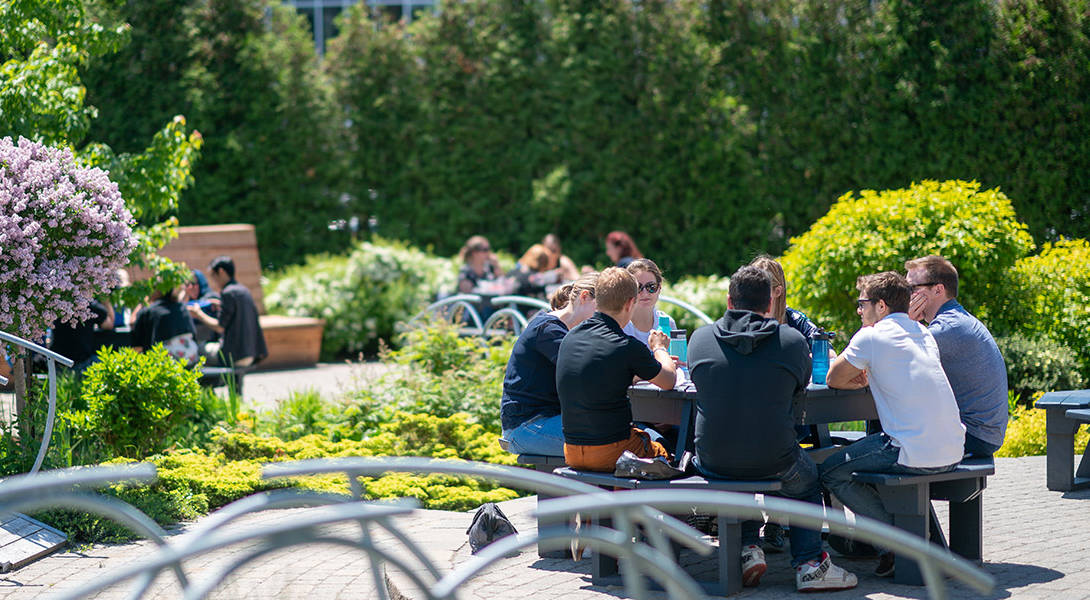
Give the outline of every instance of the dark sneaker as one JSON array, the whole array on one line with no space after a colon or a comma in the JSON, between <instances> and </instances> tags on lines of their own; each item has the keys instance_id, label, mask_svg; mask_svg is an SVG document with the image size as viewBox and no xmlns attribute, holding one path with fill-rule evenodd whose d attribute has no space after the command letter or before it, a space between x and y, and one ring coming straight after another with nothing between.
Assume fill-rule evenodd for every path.
<instances>
[{"instance_id":1,"label":"dark sneaker","mask_svg":"<svg viewBox=\"0 0 1090 600\"><path fill-rule=\"evenodd\" d=\"M834 534L829 534L827 541L828 545L840 555L849 558L871 558L876 557L880 554L874 547L867 543L854 540L850 538Z\"/></svg>"},{"instance_id":2,"label":"dark sneaker","mask_svg":"<svg viewBox=\"0 0 1090 600\"><path fill-rule=\"evenodd\" d=\"M780 553L784 551L785 545L785 537L783 528L779 524L768 522L764 528L763 549L768 553Z\"/></svg>"},{"instance_id":3,"label":"dark sneaker","mask_svg":"<svg viewBox=\"0 0 1090 600\"><path fill-rule=\"evenodd\" d=\"M874 573L879 577L889 577L893 576L895 569L895 558L893 552L885 552L879 555L879 564Z\"/></svg>"}]
</instances>

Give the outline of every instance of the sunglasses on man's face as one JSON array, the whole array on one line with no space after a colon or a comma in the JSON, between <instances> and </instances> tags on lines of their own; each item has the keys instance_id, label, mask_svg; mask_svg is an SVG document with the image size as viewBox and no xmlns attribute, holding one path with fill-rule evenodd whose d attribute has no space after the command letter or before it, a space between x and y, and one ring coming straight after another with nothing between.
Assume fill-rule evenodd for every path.
<instances>
[{"instance_id":1,"label":"sunglasses on man's face","mask_svg":"<svg viewBox=\"0 0 1090 600\"><path fill-rule=\"evenodd\" d=\"M655 282L650 282L643 284L638 285L638 293L641 293L645 291L650 294L654 294L658 292L660 288L659 284Z\"/></svg>"}]
</instances>

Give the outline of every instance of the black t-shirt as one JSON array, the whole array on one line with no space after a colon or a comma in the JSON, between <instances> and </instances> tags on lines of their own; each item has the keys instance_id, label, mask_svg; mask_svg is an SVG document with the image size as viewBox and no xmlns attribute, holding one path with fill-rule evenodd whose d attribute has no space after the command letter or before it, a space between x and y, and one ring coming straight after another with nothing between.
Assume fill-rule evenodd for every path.
<instances>
[{"instance_id":1,"label":"black t-shirt","mask_svg":"<svg viewBox=\"0 0 1090 600\"><path fill-rule=\"evenodd\" d=\"M792 407L794 397L805 393L810 375L811 365L807 341L798 331L752 312L729 310L719 321L696 330L689 342L688 355L691 377L697 389L697 412L695 430L695 442L697 461L701 469L728 477L761 478L776 475L792 464L797 448Z\"/></svg>"},{"instance_id":2,"label":"black t-shirt","mask_svg":"<svg viewBox=\"0 0 1090 600\"><path fill-rule=\"evenodd\" d=\"M501 422L503 430L512 430L531 418L539 415L549 417L560 414L561 408L556 387L556 363L561 342L568 332L567 326L557 317L544 312L532 318L515 343L505 371L501 404Z\"/></svg>"},{"instance_id":3,"label":"black t-shirt","mask_svg":"<svg viewBox=\"0 0 1090 600\"><path fill-rule=\"evenodd\" d=\"M139 312L132 328L131 338L133 346L137 346L147 350L159 342L164 342L176 336L186 333L195 333L194 325L189 315L182 304L164 297L157 300Z\"/></svg>"},{"instance_id":4,"label":"black t-shirt","mask_svg":"<svg viewBox=\"0 0 1090 600\"><path fill-rule=\"evenodd\" d=\"M565 442L574 445L602 445L622 441L629 438L632 418L627 392L634 376L649 380L660 374L661 366L646 345L624 333L616 321L607 315L598 312L570 332L561 343L556 369L556 383L562 409L562 422Z\"/></svg>"},{"instance_id":5,"label":"black t-shirt","mask_svg":"<svg viewBox=\"0 0 1090 600\"><path fill-rule=\"evenodd\" d=\"M72 360L78 364L92 357L98 348L95 338L95 326L104 323L108 315L108 311L105 305L97 300L92 300L89 307L92 313L92 317L73 326L58 321L53 326L52 342L50 348L55 352Z\"/></svg>"},{"instance_id":6,"label":"black t-shirt","mask_svg":"<svg viewBox=\"0 0 1090 600\"><path fill-rule=\"evenodd\" d=\"M221 351L229 361L252 357L255 363L268 356L265 339L260 324L256 305L249 290L235 280L231 280L221 291L221 307L218 322L224 329Z\"/></svg>"}]
</instances>

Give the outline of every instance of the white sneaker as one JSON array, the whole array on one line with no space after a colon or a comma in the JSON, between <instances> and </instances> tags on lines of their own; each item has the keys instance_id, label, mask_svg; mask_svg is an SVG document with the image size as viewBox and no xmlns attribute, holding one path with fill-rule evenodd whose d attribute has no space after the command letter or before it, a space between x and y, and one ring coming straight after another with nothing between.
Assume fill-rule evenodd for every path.
<instances>
[{"instance_id":1,"label":"white sneaker","mask_svg":"<svg viewBox=\"0 0 1090 600\"><path fill-rule=\"evenodd\" d=\"M823 552L820 560L812 560L805 563L796 568L796 587L798 592L810 592L843 590L857 587L857 576L833 564L827 552Z\"/></svg>"},{"instance_id":2,"label":"white sneaker","mask_svg":"<svg viewBox=\"0 0 1090 600\"><path fill-rule=\"evenodd\" d=\"M756 587L759 583L760 579L767 569L767 565L763 550L758 546L754 545L744 546L741 553L742 571L742 582L745 587Z\"/></svg>"}]
</instances>

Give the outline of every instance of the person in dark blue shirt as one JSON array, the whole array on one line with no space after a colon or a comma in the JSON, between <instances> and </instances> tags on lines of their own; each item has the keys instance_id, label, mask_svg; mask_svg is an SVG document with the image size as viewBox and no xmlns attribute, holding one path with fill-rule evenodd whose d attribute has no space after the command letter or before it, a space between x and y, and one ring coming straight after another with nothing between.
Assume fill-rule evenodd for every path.
<instances>
[{"instance_id":1,"label":"person in dark blue shirt","mask_svg":"<svg viewBox=\"0 0 1090 600\"><path fill-rule=\"evenodd\" d=\"M514 345L505 373L501 406L501 424L503 436L509 443L509 451L513 453L563 456L564 451L560 404L556 387L556 363L561 342L568 331L592 315L596 309L594 290L599 274L590 273L558 289L552 298L552 311L540 313L529 322Z\"/></svg>"}]
</instances>

